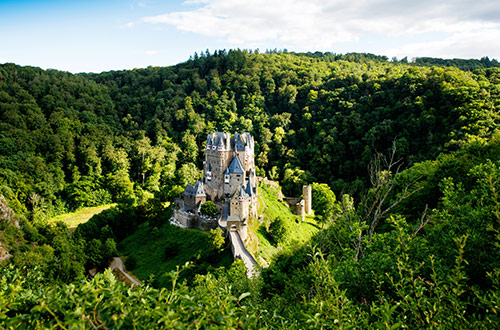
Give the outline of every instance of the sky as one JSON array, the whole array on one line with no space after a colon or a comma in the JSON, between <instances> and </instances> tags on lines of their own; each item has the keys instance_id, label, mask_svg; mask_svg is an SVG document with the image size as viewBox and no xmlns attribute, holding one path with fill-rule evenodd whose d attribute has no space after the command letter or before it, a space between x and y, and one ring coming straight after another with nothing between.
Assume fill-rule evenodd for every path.
<instances>
[{"instance_id":1,"label":"sky","mask_svg":"<svg viewBox=\"0 0 500 330\"><path fill-rule=\"evenodd\" d=\"M188 60L194 53L234 48L257 50L275 49L302 52L330 52L340 54L351 52L363 52L400 58L429 57L452 58L480 58L486 56L500 60L500 5L493 0L293 0L196 0L174 1L144 0L45 0L0 0L0 63L7 62L72 72L93 72L173 65Z\"/></svg>"}]
</instances>

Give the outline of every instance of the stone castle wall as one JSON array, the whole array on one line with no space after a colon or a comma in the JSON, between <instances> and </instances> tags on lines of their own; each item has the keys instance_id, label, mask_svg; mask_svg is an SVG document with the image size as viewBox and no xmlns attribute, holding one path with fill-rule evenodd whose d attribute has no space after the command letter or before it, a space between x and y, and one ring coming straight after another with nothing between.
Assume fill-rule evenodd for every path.
<instances>
[{"instance_id":1,"label":"stone castle wall","mask_svg":"<svg viewBox=\"0 0 500 330\"><path fill-rule=\"evenodd\" d=\"M180 210L174 210L174 214L171 220L171 224L176 225L182 228L197 228L201 230L208 230L213 229L218 227L218 217L209 217L201 215L197 215L191 212Z\"/></svg>"}]
</instances>

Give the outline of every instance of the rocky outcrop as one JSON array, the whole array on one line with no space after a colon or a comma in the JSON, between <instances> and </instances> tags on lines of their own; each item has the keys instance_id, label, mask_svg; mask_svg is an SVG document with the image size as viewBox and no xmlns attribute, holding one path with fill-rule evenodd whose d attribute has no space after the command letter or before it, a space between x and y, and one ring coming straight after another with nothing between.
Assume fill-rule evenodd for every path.
<instances>
[{"instance_id":1,"label":"rocky outcrop","mask_svg":"<svg viewBox=\"0 0 500 330\"><path fill-rule=\"evenodd\" d=\"M1 241L0 243L0 262L2 262L8 259L13 256L4 248L3 247Z\"/></svg>"},{"instance_id":2,"label":"rocky outcrop","mask_svg":"<svg viewBox=\"0 0 500 330\"><path fill-rule=\"evenodd\" d=\"M5 222L10 224L18 228L19 228L19 222L15 219L15 215L13 211L8 207L7 202L3 195L0 195L0 222ZM8 259L13 256L6 249L2 244L2 242L0 242L0 262L2 262Z\"/></svg>"},{"instance_id":3,"label":"rocky outcrop","mask_svg":"<svg viewBox=\"0 0 500 330\"><path fill-rule=\"evenodd\" d=\"M4 196L0 194L0 221L6 221L11 224L18 228L19 228L19 222L15 219L15 215L13 211L8 207L7 202Z\"/></svg>"}]
</instances>

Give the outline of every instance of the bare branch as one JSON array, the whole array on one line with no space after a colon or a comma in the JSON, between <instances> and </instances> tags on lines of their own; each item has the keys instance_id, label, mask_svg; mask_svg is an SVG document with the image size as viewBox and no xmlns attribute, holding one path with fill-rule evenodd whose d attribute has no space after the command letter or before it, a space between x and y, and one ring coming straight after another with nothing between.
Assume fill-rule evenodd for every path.
<instances>
[{"instance_id":1,"label":"bare branch","mask_svg":"<svg viewBox=\"0 0 500 330\"><path fill-rule=\"evenodd\" d=\"M409 197L423 188L423 187L417 188L410 192L408 192L408 189L417 182L421 178L419 177L407 185L404 189L403 193L398 200L394 202L394 203L384 210L382 210L382 207L393 188L396 182L396 177L399 172L401 164L399 165L389 187L382 198L380 199L372 220L368 234L371 238L376 227L381 219L390 211L405 199ZM368 220L368 216L364 218ZM375 202L378 200L376 198Z\"/></svg>"},{"instance_id":2,"label":"bare branch","mask_svg":"<svg viewBox=\"0 0 500 330\"><path fill-rule=\"evenodd\" d=\"M359 219L363 223L370 224L369 228L365 231L361 232L355 243L356 248L355 259L358 260L362 254L362 250L363 236L367 235L370 239L373 235L376 227L383 218L400 203L422 189L423 187L414 187L415 183L422 177L419 177L406 185L396 201L392 202L388 207L384 208L389 197L396 187L397 179L403 165L402 159L395 160L396 152L396 142L393 140L393 147L389 158L384 157L381 153L376 153L375 157L370 163L368 167L369 174L374 190L370 196L366 201L369 206L366 214ZM432 217L427 218L424 222L424 215L421 220L422 228Z\"/></svg>"},{"instance_id":3,"label":"bare branch","mask_svg":"<svg viewBox=\"0 0 500 330\"><path fill-rule=\"evenodd\" d=\"M435 217L435 214L433 214L429 216L426 218L425 217L428 209L428 206L427 203L424 211L421 217L419 226L418 226L412 234L411 236L412 238L428 223L431 219ZM424 219L425 218L425 221Z\"/></svg>"}]
</instances>

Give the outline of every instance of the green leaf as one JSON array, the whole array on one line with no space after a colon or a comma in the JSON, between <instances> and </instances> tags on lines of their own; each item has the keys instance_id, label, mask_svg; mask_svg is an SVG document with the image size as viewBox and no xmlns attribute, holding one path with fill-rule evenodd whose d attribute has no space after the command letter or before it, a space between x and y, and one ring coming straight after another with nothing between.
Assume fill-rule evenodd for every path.
<instances>
[{"instance_id":1,"label":"green leaf","mask_svg":"<svg viewBox=\"0 0 500 330\"><path fill-rule=\"evenodd\" d=\"M243 293L239 296L238 301L239 302L245 298L251 295L249 292L244 292L246 293Z\"/></svg>"},{"instance_id":2,"label":"green leaf","mask_svg":"<svg viewBox=\"0 0 500 330\"><path fill-rule=\"evenodd\" d=\"M400 324L399 322L395 324L390 327L390 330L394 330L400 328L401 326L401 322Z\"/></svg>"}]
</instances>

